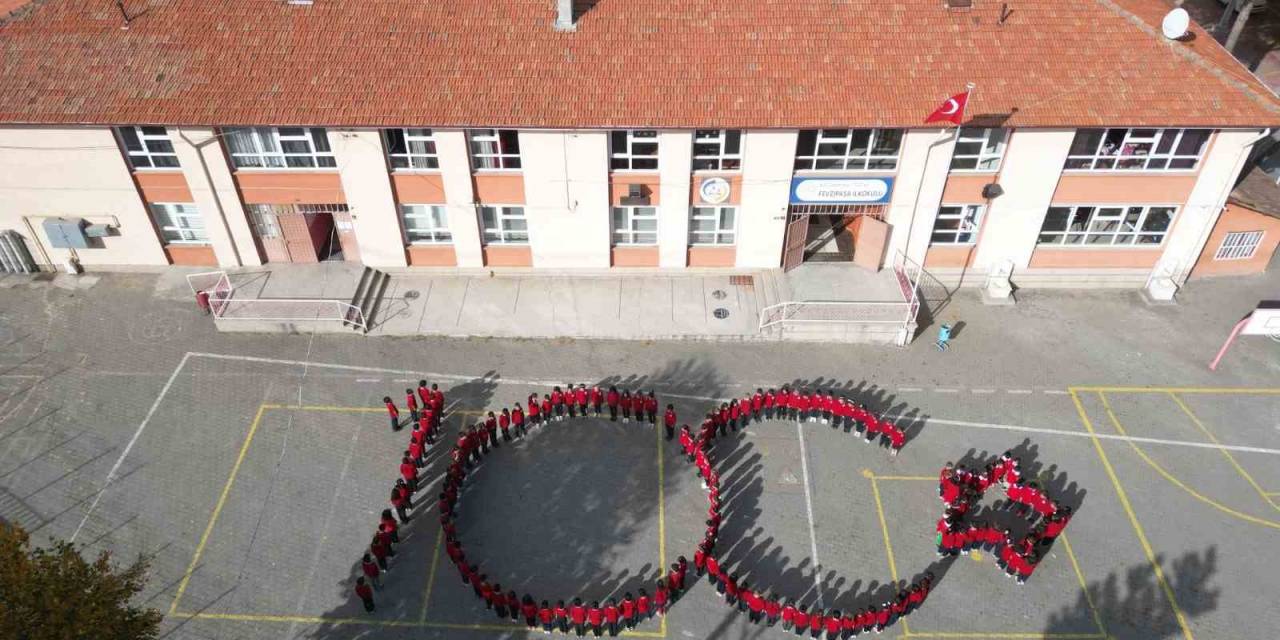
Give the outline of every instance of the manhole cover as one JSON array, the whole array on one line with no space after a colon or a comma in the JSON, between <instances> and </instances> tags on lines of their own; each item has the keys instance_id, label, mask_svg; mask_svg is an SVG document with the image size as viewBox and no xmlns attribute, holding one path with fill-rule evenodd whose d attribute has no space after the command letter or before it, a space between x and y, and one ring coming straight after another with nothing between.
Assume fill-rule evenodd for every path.
<instances>
[{"instance_id":1,"label":"manhole cover","mask_svg":"<svg viewBox=\"0 0 1280 640\"><path fill-rule=\"evenodd\" d=\"M729 315L729 311L724 308L716 308L713 312L714 317L718 319L726 319Z\"/></svg>"},{"instance_id":2,"label":"manhole cover","mask_svg":"<svg viewBox=\"0 0 1280 640\"><path fill-rule=\"evenodd\" d=\"M403 297L407 300L412 300L417 299L420 295L419 291L415 290L409 290L405 292Z\"/></svg>"},{"instance_id":3,"label":"manhole cover","mask_svg":"<svg viewBox=\"0 0 1280 640\"><path fill-rule=\"evenodd\" d=\"M712 297L718 300L722 300L726 298L727 294L724 290L717 289L711 293Z\"/></svg>"}]
</instances>

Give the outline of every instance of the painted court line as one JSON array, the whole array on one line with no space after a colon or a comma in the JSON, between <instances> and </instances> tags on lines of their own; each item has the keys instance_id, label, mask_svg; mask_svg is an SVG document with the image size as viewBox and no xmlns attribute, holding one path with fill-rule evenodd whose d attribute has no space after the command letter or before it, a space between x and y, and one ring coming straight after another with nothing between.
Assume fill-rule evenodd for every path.
<instances>
[{"instance_id":1,"label":"painted court line","mask_svg":"<svg viewBox=\"0 0 1280 640\"><path fill-rule=\"evenodd\" d=\"M803 485L808 527L811 545L811 556L813 560L814 574L814 582L819 608L825 608L821 585L821 567L818 557L814 513L812 505L812 499L807 461L807 455L802 424L797 422L797 433L799 442L802 467Z\"/></svg>"},{"instance_id":2,"label":"painted court line","mask_svg":"<svg viewBox=\"0 0 1280 640\"><path fill-rule=\"evenodd\" d=\"M1247 481L1267 504L1276 510L1280 509L1256 481L1227 450L1221 450L1222 453L1242 478ZM1198 428L1215 444L1221 444L1213 433L1192 411L1177 394L1169 392L1169 396Z\"/></svg>"},{"instance_id":3,"label":"painted court line","mask_svg":"<svg viewBox=\"0 0 1280 640\"><path fill-rule=\"evenodd\" d=\"M191 354L186 353L175 368L122 452L108 473L103 485L96 494L92 502L68 541L74 543L77 537L97 507L102 497L115 479L122 464L148 425L179 374L184 367Z\"/></svg>"}]
</instances>

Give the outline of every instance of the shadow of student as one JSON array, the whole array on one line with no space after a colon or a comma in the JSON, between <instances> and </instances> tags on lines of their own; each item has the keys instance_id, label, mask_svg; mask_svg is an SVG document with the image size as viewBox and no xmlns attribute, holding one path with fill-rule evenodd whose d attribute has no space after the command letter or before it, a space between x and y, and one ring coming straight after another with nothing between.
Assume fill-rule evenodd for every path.
<instances>
[{"instance_id":1,"label":"shadow of student","mask_svg":"<svg viewBox=\"0 0 1280 640\"><path fill-rule=\"evenodd\" d=\"M1093 611L1095 606L1109 637L1118 640L1153 640L1183 636L1181 625L1158 582L1151 564L1143 562L1110 573L1103 579L1089 583L1086 592L1080 592L1075 601L1051 614L1044 630L1044 637L1096 627ZM1210 584L1218 569L1216 546L1210 546L1201 551L1192 550L1169 561L1162 555L1156 556L1156 563L1160 565L1171 590L1185 618L1194 619L1218 608L1221 591Z\"/></svg>"}]
</instances>

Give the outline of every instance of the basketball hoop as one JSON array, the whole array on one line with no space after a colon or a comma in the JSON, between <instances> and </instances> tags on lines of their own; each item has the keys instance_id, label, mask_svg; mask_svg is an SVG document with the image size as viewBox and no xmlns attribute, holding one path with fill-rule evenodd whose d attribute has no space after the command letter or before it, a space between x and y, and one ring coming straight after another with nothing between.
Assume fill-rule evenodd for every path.
<instances>
[{"instance_id":1,"label":"basketball hoop","mask_svg":"<svg viewBox=\"0 0 1280 640\"><path fill-rule=\"evenodd\" d=\"M1237 323L1209 367L1211 371L1215 370L1228 349L1239 335L1266 336L1275 342L1280 343L1280 300L1265 300L1260 302L1256 308Z\"/></svg>"}]
</instances>

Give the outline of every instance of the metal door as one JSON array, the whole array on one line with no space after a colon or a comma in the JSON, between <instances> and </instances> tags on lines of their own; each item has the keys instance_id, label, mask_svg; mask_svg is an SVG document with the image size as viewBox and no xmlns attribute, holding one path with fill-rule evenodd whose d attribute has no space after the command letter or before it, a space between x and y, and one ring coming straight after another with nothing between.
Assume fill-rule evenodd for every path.
<instances>
[{"instance_id":1,"label":"metal door","mask_svg":"<svg viewBox=\"0 0 1280 640\"><path fill-rule=\"evenodd\" d=\"M277 214L277 219L285 241L290 261L296 263L314 263L318 262L317 248L311 234L311 216L296 212Z\"/></svg>"},{"instance_id":2,"label":"metal door","mask_svg":"<svg viewBox=\"0 0 1280 640\"><path fill-rule=\"evenodd\" d=\"M807 240L809 221L807 215L790 214L785 236L783 260L783 271L788 271L800 265L804 259L804 252Z\"/></svg>"},{"instance_id":3,"label":"metal door","mask_svg":"<svg viewBox=\"0 0 1280 640\"><path fill-rule=\"evenodd\" d=\"M290 256L288 247L279 224L276 208L270 205L248 205L251 222L255 236L267 262L290 262Z\"/></svg>"},{"instance_id":4,"label":"metal door","mask_svg":"<svg viewBox=\"0 0 1280 640\"><path fill-rule=\"evenodd\" d=\"M855 238L855 247L853 257L853 262L862 267L875 271L879 271L885 253L889 231L889 225L875 217L867 215L861 217Z\"/></svg>"},{"instance_id":5,"label":"metal door","mask_svg":"<svg viewBox=\"0 0 1280 640\"><path fill-rule=\"evenodd\" d=\"M343 261L354 262L360 262L359 248L354 228L353 218L351 212L339 210L333 213L334 224L342 252Z\"/></svg>"}]
</instances>

